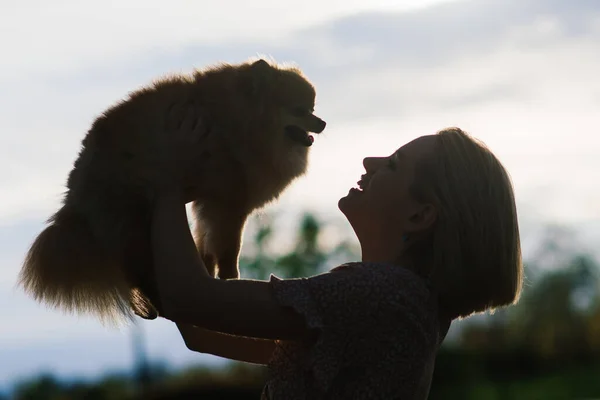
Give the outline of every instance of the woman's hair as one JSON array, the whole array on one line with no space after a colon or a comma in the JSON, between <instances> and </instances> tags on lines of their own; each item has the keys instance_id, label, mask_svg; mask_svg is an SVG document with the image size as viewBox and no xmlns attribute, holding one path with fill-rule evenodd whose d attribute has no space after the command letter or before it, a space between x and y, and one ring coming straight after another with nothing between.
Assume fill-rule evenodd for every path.
<instances>
[{"instance_id":1,"label":"woman's hair","mask_svg":"<svg viewBox=\"0 0 600 400\"><path fill-rule=\"evenodd\" d=\"M438 213L438 218L428 241L428 252L432 262L431 281L438 292L443 309L451 318L463 318L475 313L487 311L493 312L495 308L514 304L520 296L523 278L523 270L517 214L512 184L509 175L503 166L487 147L458 128L450 128L437 132L435 148L432 156L420 162L416 169L412 192L417 200L434 204Z\"/></svg>"}]
</instances>

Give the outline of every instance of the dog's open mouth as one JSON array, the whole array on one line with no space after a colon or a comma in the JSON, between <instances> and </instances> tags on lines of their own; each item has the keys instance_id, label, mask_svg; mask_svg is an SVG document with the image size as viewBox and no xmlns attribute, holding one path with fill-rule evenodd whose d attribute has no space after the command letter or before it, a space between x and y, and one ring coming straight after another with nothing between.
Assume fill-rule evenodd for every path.
<instances>
[{"instance_id":1,"label":"dog's open mouth","mask_svg":"<svg viewBox=\"0 0 600 400\"><path fill-rule=\"evenodd\" d=\"M299 127L292 125L290 125L285 128L285 132L288 137L297 142L307 147L312 146L315 138L306 131Z\"/></svg>"}]
</instances>

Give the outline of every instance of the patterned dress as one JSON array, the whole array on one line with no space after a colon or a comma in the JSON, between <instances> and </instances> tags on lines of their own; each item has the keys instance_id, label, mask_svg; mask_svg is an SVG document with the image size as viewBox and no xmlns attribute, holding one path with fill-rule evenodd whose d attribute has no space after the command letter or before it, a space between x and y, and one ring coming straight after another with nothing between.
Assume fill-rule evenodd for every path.
<instances>
[{"instance_id":1,"label":"patterned dress","mask_svg":"<svg viewBox=\"0 0 600 400\"><path fill-rule=\"evenodd\" d=\"M408 269L394 265L355 262L342 265L328 272L313 277L283 280L271 275L270 284L276 299L283 305L292 308L305 317L308 326L315 331L315 339L310 341L278 341L276 349L268 366L270 375L262 394L261 400L330 399L387 399L424 399L428 396L436 353L449 327L450 321L439 321L437 298L430 289L427 281Z\"/></svg>"}]
</instances>

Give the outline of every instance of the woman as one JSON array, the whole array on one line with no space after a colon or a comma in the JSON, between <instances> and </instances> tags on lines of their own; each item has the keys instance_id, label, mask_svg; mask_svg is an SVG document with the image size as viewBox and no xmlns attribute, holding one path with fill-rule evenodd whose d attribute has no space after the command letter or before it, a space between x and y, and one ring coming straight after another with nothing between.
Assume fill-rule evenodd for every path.
<instances>
[{"instance_id":1,"label":"woman","mask_svg":"<svg viewBox=\"0 0 600 400\"><path fill-rule=\"evenodd\" d=\"M189 228L182 193L177 188L165 189L154 201L153 230L154 254L164 317L176 323L187 346L193 350L237 360L268 365L271 374L263 393L263 399L427 399L436 354L453 320L512 304L518 300L522 283L522 267L519 233L513 190L508 174L491 152L458 128L449 128L432 135L417 138L387 157L365 158L364 165L366 172L359 183L360 189L353 189L337 204L352 227L361 245L362 261L339 266L329 272L308 278L281 280L273 276L269 281L245 280L218 280L209 276L197 254Z\"/></svg>"}]
</instances>

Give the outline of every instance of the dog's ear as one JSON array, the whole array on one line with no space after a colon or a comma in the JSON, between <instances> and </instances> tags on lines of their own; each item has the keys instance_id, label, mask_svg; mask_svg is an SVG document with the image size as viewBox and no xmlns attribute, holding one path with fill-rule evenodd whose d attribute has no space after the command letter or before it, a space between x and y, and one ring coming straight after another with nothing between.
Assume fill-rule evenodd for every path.
<instances>
[{"instance_id":1,"label":"dog's ear","mask_svg":"<svg viewBox=\"0 0 600 400\"><path fill-rule=\"evenodd\" d=\"M251 69L253 76L257 78L258 79L264 79L269 77L273 70L273 69L270 64L266 61L262 59L260 59L251 64Z\"/></svg>"},{"instance_id":2,"label":"dog's ear","mask_svg":"<svg viewBox=\"0 0 600 400\"><path fill-rule=\"evenodd\" d=\"M260 59L251 64L251 69L259 71L264 70L262 71L270 69L271 67L268 62L263 59Z\"/></svg>"},{"instance_id":3,"label":"dog's ear","mask_svg":"<svg viewBox=\"0 0 600 400\"><path fill-rule=\"evenodd\" d=\"M246 88L250 96L254 97L259 96L266 91L266 89L271 85L275 75L275 70L267 61L260 59L250 64L250 78Z\"/></svg>"}]
</instances>

